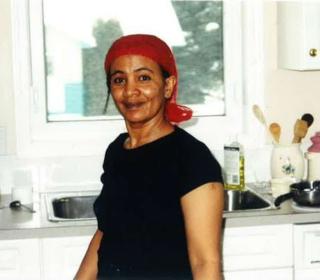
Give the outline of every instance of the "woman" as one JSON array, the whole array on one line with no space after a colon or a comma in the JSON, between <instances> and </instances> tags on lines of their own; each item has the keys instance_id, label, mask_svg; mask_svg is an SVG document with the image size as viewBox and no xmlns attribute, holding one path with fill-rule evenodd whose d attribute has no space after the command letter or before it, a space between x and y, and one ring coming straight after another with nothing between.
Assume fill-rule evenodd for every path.
<instances>
[{"instance_id":1,"label":"woman","mask_svg":"<svg viewBox=\"0 0 320 280\"><path fill-rule=\"evenodd\" d=\"M119 111L123 117L128 132L120 135L110 144L106 152L104 163L104 172L102 176L103 188L94 206L98 222L98 228L91 242L77 274L76 279L163 279L177 279L216 280L221 279L220 254L220 242L223 202L223 190L220 166L205 145L174 124L189 119L192 113L189 108L176 104L178 77L174 57L169 47L160 39L151 35L130 35L119 38L109 49L105 62L108 88Z\"/></svg>"}]
</instances>

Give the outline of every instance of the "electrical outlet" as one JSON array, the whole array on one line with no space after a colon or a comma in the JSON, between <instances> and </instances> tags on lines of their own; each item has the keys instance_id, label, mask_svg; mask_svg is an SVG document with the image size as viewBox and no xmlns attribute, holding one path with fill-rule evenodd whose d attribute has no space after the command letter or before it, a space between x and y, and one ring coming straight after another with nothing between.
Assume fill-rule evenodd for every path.
<instances>
[{"instance_id":1,"label":"electrical outlet","mask_svg":"<svg viewBox=\"0 0 320 280\"><path fill-rule=\"evenodd\" d=\"M0 127L0 155L5 155L6 153L6 132L4 127Z\"/></svg>"}]
</instances>

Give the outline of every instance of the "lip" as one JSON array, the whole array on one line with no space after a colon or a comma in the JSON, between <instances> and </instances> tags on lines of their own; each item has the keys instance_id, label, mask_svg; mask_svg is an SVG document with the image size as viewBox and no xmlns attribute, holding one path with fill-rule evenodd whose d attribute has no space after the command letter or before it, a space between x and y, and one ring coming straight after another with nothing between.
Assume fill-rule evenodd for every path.
<instances>
[{"instance_id":1,"label":"lip","mask_svg":"<svg viewBox=\"0 0 320 280\"><path fill-rule=\"evenodd\" d=\"M137 110L141 108L146 103L144 102L125 102L123 103L126 109L131 110Z\"/></svg>"}]
</instances>

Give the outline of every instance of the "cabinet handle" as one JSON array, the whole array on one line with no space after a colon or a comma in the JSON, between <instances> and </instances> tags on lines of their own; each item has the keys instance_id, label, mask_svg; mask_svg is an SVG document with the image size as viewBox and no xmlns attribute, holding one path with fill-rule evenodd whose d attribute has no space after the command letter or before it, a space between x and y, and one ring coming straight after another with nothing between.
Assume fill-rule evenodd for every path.
<instances>
[{"instance_id":1,"label":"cabinet handle","mask_svg":"<svg viewBox=\"0 0 320 280\"><path fill-rule=\"evenodd\" d=\"M312 47L309 51L309 55L312 57L316 57L317 55L317 49L313 48Z\"/></svg>"},{"instance_id":2,"label":"cabinet handle","mask_svg":"<svg viewBox=\"0 0 320 280\"><path fill-rule=\"evenodd\" d=\"M310 264L313 264L320 263L320 260L312 260L311 259Z\"/></svg>"}]
</instances>

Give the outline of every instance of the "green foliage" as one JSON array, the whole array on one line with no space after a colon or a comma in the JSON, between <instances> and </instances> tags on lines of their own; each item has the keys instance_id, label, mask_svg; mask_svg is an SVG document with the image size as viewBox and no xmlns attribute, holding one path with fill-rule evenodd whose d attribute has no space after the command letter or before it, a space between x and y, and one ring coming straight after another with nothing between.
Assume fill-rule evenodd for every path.
<instances>
[{"instance_id":1,"label":"green foliage","mask_svg":"<svg viewBox=\"0 0 320 280\"><path fill-rule=\"evenodd\" d=\"M223 17L222 13L223 9L222 2L218 1L171 1L177 15L182 29L185 34L186 46L173 48L176 58L179 70L179 97L182 103L189 104L199 104L204 103L204 98L212 91L220 87L223 82L223 50L223 27L222 23Z\"/></svg>"}]
</instances>

